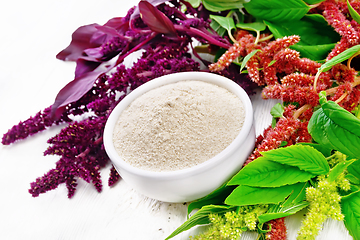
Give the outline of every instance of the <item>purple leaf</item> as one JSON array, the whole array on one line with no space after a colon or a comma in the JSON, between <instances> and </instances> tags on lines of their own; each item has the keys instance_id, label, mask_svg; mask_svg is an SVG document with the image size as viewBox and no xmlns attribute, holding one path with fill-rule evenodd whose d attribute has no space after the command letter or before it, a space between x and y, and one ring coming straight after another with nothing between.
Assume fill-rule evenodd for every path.
<instances>
[{"instance_id":1,"label":"purple leaf","mask_svg":"<svg viewBox=\"0 0 360 240\"><path fill-rule=\"evenodd\" d=\"M100 46L114 36L122 36L122 32L126 31L128 28L128 22L124 22L122 17L119 17L110 19L107 23L102 26L98 24L92 24L79 27L72 35L72 40L68 47L63 50L57 54L56 58L61 60L70 61L76 61L78 58L86 56L85 50L99 47ZM120 31L121 33L117 32Z\"/></svg>"},{"instance_id":2,"label":"purple leaf","mask_svg":"<svg viewBox=\"0 0 360 240\"><path fill-rule=\"evenodd\" d=\"M157 6L168 1L169 0L149 0L147 1L153 5L153 6ZM131 16L131 20L132 20L138 16L140 14L139 9L140 8L135 8L135 9L132 15Z\"/></svg>"},{"instance_id":3,"label":"purple leaf","mask_svg":"<svg viewBox=\"0 0 360 240\"><path fill-rule=\"evenodd\" d=\"M103 25L104 26L117 29L121 28L122 26L127 24L127 22L123 20L125 18L121 17L115 17L111 19L107 21L108 22Z\"/></svg>"},{"instance_id":4,"label":"purple leaf","mask_svg":"<svg viewBox=\"0 0 360 240\"><path fill-rule=\"evenodd\" d=\"M148 1L142 0L139 3L138 8L139 6L140 15L145 24L153 31L160 33L176 35L176 31L174 25L169 18L150 3Z\"/></svg>"},{"instance_id":5,"label":"purple leaf","mask_svg":"<svg viewBox=\"0 0 360 240\"><path fill-rule=\"evenodd\" d=\"M77 58L76 65L75 74L75 78L79 78L80 77L84 74L88 72L90 72L96 69L101 63L102 62L98 62L92 61L94 59L90 59L90 62L88 59L84 58L79 58L78 60Z\"/></svg>"},{"instance_id":6,"label":"purple leaf","mask_svg":"<svg viewBox=\"0 0 360 240\"><path fill-rule=\"evenodd\" d=\"M97 26L96 28L101 31L105 33L113 36L117 36L121 37L124 36L120 34L115 28L107 26Z\"/></svg>"},{"instance_id":7,"label":"purple leaf","mask_svg":"<svg viewBox=\"0 0 360 240\"><path fill-rule=\"evenodd\" d=\"M86 93L92 88L96 80L99 76L106 71L94 71L92 72L88 72L76 78L72 81L68 83L65 87L61 89L57 95L54 103L51 110L51 117L57 119L61 114L66 106L67 105L78 100Z\"/></svg>"},{"instance_id":8,"label":"purple leaf","mask_svg":"<svg viewBox=\"0 0 360 240\"><path fill-rule=\"evenodd\" d=\"M96 24L89 24L91 25L87 25L79 27L72 35L72 40L68 47L63 50L59 53L57 54L56 58L61 60L68 61L74 61L78 59L79 57L83 56L83 51L88 48L92 48L97 47L100 45L97 43L92 41L94 34L98 32L99 31L96 27L100 25Z\"/></svg>"}]
</instances>

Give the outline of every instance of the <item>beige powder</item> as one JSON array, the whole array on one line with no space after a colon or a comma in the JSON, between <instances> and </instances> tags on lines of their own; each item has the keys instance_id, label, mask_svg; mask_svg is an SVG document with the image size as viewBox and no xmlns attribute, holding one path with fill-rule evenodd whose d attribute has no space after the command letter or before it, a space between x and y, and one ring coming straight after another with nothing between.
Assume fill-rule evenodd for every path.
<instances>
[{"instance_id":1,"label":"beige powder","mask_svg":"<svg viewBox=\"0 0 360 240\"><path fill-rule=\"evenodd\" d=\"M213 84L192 80L165 85L152 90L144 94L132 102L119 118L113 134L114 145L119 155L127 162L133 166L141 169L153 171L172 171L191 167L212 158L226 148L235 138L241 130L245 116L243 104L240 99L226 89Z\"/></svg>"}]
</instances>

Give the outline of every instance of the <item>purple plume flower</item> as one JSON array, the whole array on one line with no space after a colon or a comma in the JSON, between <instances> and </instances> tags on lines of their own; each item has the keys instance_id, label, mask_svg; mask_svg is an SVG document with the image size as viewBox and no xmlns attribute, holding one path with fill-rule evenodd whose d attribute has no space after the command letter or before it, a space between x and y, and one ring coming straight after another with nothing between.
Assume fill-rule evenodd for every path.
<instances>
[{"instance_id":1,"label":"purple plume flower","mask_svg":"<svg viewBox=\"0 0 360 240\"><path fill-rule=\"evenodd\" d=\"M35 197L50 190L57 188L61 184L65 184L68 190L68 198L74 196L79 178L93 185L99 193L102 189L102 182L99 170L109 163L109 159L104 149L102 136L106 121L113 108L131 91L154 78L173 73L188 71L199 71L201 65L191 57L189 48L194 38L201 42L219 47L228 48L231 44L211 30L207 18L201 19L194 16L188 17L180 11L180 4L174 0L172 5L165 4L163 0L153 0L149 1L141 1L139 7L131 8L125 17L112 18L104 25L93 24L80 27L73 33L71 44L57 55L58 59L76 62L75 79L67 84L58 94L53 105L11 128L2 138L2 144L10 144L18 140L23 139L56 124L63 122L69 123L60 133L48 140L49 146L43 155L55 155L59 156L56 166L30 184L29 192ZM227 76L239 84L250 94L253 87L244 74L239 76L238 69L229 68L220 74ZM143 55L128 68L123 64L124 58L141 49ZM113 166L107 183L112 187L121 177ZM188 13L204 14L188 5Z\"/></svg>"}]
</instances>

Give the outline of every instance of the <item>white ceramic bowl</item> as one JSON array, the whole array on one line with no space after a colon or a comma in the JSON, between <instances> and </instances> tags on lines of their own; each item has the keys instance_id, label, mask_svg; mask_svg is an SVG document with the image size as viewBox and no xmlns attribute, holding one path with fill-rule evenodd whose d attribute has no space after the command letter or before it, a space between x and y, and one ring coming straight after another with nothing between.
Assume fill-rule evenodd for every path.
<instances>
[{"instance_id":1,"label":"white ceramic bowl","mask_svg":"<svg viewBox=\"0 0 360 240\"><path fill-rule=\"evenodd\" d=\"M195 200L205 196L220 186L240 170L243 164L253 149L255 141L255 133L253 121L253 110L251 102L246 92L240 86L229 79L219 75L205 72L183 72L181 73L169 74L150 81L137 88L125 97L114 109L109 117L104 130L104 143L105 149L114 166L121 176L123 180L139 192L147 196L161 201L170 202L186 202ZM130 104L133 100L150 90L168 84L177 82L183 80L197 80L215 84L228 90L240 98L244 105L245 113L246 114L243 126L239 134L231 144L216 156L202 163L190 168L168 172L161 172L147 171L132 166L123 160L117 153L113 144L113 131L119 116Z\"/></svg>"}]
</instances>

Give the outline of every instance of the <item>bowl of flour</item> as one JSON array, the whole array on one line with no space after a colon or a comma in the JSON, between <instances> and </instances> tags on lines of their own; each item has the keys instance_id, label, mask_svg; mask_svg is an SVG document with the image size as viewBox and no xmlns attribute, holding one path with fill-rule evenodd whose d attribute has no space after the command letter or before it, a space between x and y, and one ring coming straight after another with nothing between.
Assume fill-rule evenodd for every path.
<instances>
[{"instance_id":1,"label":"bowl of flour","mask_svg":"<svg viewBox=\"0 0 360 240\"><path fill-rule=\"evenodd\" d=\"M229 79L216 74L201 72L182 72L163 76L145 83L130 93L114 108L107 121L104 132L104 143L105 149L114 166L126 183L144 195L164 202L186 202L195 200L209 194L238 172L253 149L255 141L255 136L252 105L247 94L240 86Z\"/></svg>"}]
</instances>

